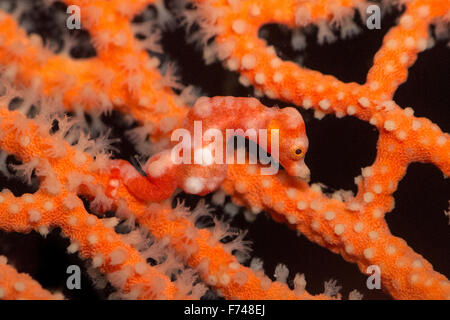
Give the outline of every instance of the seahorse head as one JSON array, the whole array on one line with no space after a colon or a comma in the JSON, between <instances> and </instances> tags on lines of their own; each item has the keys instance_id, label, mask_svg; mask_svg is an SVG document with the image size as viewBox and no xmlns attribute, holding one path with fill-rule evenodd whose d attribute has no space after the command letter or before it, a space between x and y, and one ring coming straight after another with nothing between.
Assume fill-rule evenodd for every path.
<instances>
[{"instance_id":1,"label":"seahorse head","mask_svg":"<svg viewBox=\"0 0 450 320\"><path fill-rule=\"evenodd\" d=\"M280 162L289 175L299 177L309 182L310 171L305 162L305 157L309 144L305 128L305 124L301 115L297 110L291 107L288 107L280 110L274 118L270 122L268 126L269 133L269 137L273 137L270 133L271 130L276 129L278 130L278 141L276 141L272 138L270 139L270 151L273 157Z\"/></svg>"}]
</instances>

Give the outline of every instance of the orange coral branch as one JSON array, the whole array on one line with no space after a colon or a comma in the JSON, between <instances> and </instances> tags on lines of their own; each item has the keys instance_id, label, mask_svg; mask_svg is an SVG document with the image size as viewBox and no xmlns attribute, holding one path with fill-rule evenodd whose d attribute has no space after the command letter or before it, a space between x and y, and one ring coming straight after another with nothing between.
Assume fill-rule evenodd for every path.
<instances>
[{"instance_id":1,"label":"orange coral branch","mask_svg":"<svg viewBox=\"0 0 450 320\"><path fill-rule=\"evenodd\" d=\"M197 230L188 213L181 208L173 210L167 202L160 205L154 204L148 208L131 197L126 200L131 209L135 214L140 224L148 228L156 238L163 239L168 238L173 248L186 260L187 264L198 269L205 282L218 290L228 299L308 299L327 299L325 295L312 296L304 291L304 283L295 283L297 289L292 292L286 284L271 280L262 273L256 273L249 268L240 265L236 258L208 230Z\"/></svg>"},{"instance_id":2,"label":"orange coral branch","mask_svg":"<svg viewBox=\"0 0 450 320\"><path fill-rule=\"evenodd\" d=\"M249 165L234 165L229 167L228 178L222 187L230 194L237 203L249 206L256 212L260 210L267 210L276 221L286 223L299 231L311 240L343 256L347 261L356 262L364 274L369 265L380 265L383 284L392 296L399 299L448 299L450 292L450 282L442 275L434 271L429 262L409 248L405 241L391 235L387 225L383 219L383 210L377 206L364 206L364 210L355 210L355 206L351 202L346 204L339 200L329 198L321 193L283 174L261 178L261 176L255 174L255 168ZM236 190L235 181L240 181L239 191ZM241 187L245 180L245 189Z\"/></svg>"},{"instance_id":3,"label":"orange coral branch","mask_svg":"<svg viewBox=\"0 0 450 320\"><path fill-rule=\"evenodd\" d=\"M83 8L83 20L91 33L93 40L96 44L97 56L89 59L76 60L67 56L57 55L43 48L41 39L37 36L28 39L24 30L19 28L16 21L8 14L0 13L0 63L6 65L6 76L17 83L34 88L52 97L60 98L66 110L84 110L97 114L114 109L129 113L142 122L154 125L153 137L166 134L181 123L187 111L182 102L161 80L161 76L155 65L155 60L151 60L135 39L128 18L117 12L110 2L96 1ZM143 5L141 3L135 10Z\"/></svg>"},{"instance_id":4,"label":"orange coral branch","mask_svg":"<svg viewBox=\"0 0 450 320\"><path fill-rule=\"evenodd\" d=\"M79 250L82 257L92 259L95 266L100 268L118 288L122 288L126 293L135 290L136 297L145 298L177 298L177 290L168 277L146 264L144 260L134 248L125 244L119 236L96 217L87 213L81 201L77 196L77 191L81 186L88 187L92 177L89 169L93 162L92 158L75 150L62 140L58 140L45 132L45 128L39 127L19 113L0 109L0 129L3 134L0 138L0 145L3 150L16 155L25 162L30 162L36 159L37 172L41 179L41 188L32 195L26 194L20 197L16 197L10 192L1 192L0 197L0 228L5 231L26 232L36 230L43 234L48 233L50 227L59 226L64 234L71 238L72 243L68 250L71 254ZM61 150L53 157L48 157L48 150L56 143ZM18 122L26 131L21 133L16 125ZM20 144L15 143L19 134L23 136ZM82 178L74 184L75 175Z\"/></svg>"},{"instance_id":5,"label":"orange coral branch","mask_svg":"<svg viewBox=\"0 0 450 320\"><path fill-rule=\"evenodd\" d=\"M0 299L5 300L46 300L63 299L62 295L58 294L53 294L43 288L27 274L19 273L11 266L7 264L7 260L4 256L0 256Z\"/></svg>"},{"instance_id":6,"label":"orange coral branch","mask_svg":"<svg viewBox=\"0 0 450 320\"><path fill-rule=\"evenodd\" d=\"M282 61L256 34L263 23L276 22L292 26L316 21L323 24L319 18L332 19L331 15L325 13L329 7L319 2L309 2L324 10L313 11L308 5L292 1L285 1L282 5L269 0L265 1L244 1L231 5L225 1L206 2L197 0L200 21L204 28L217 27L215 49L219 58L225 60L225 65L232 70L239 70L242 84L252 83L258 92L263 92L269 97L292 102L307 109L314 107L319 118L326 113L335 113L338 117L353 115L376 126L380 132L377 157L373 166L363 169L363 179L359 178L357 196L347 201L347 209L341 201L329 199L305 185L298 186L287 183L283 177L272 177L262 178L248 173L257 170L252 167L234 165L224 186L237 202L252 206L254 213L264 209L270 210L274 219L295 225L312 240L342 255L346 260L358 262L363 273L367 265L375 263L383 265L385 286L393 296L399 298L449 298L448 279L432 271L431 265L415 254L405 243L391 235L383 219L384 214L392 209L394 205L392 196L409 163L414 161L431 162L437 166L448 176L450 169L449 135L444 133L428 120L413 117L412 109L401 110L391 99L395 89L407 78L407 69L415 60L419 52L427 48L427 28L434 18L447 14L450 4L439 1L416 0L407 4L407 9L398 26L392 29L385 39L383 46L377 55L366 84L362 86L353 83L345 84L330 76L302 68L291 62ZM305 19L304 23L298 23L299 16ZM355 6L351 2L339 5ZM353 215L349 210L359 213Z\"/></svg>"},{"instance_id":7,"label":"orange coral branch","mask_svg":"<svg viewBox=\"0 0 450 320\"><path fill-rule=\"evenodd\" d=\"M264 41L258 38L258 30L264 23L282 23L295 27L295 16L304 10L310 11L303 3L294 1L284 1L282 6L275 0L257 1L243 1L235 6L230 6L227 1L215 1L210 3L199 0L199 18L202 24L209 28L216 27L218 31L214 48L218 56L230 70L239 71L242 76L241 81L245 84L252 84L256 89L256 94L264 94L271 98L275 98L294 103L307 109L314 107L320 116L325 113L336 113L337 116L352 115L364 120L369 120L384 101L391 99L395 89L407 78L407 68L414 63L419 52L426 49L428 37L427 28L434 19L444 16L450 8L449 3L433 0L418 0L410 2L399 26L393 28L386 37L383 46L375 57L374 65L369 74L367 83L362 86L355 83L344 83L333 77L319 72L303 68L292 62L282 61L271 47L267 47ZM317 17L313 15L306 22L317 22L318 18L337 19L338 15L332 16L321 10L331 10L332 6L319 1L313 4ZM337 10L342 5L352 8L360 2L341 2L334 1ZM341 13L343 18L353 15L352 10L345 15ZM277 7L277 10L268 9Z\"/></svg>"},{"instance_id":8,"label":"orange coral branch","mask_svg":"<svg viewBox=\"0 0 450 320\"><path fill-rule=\"evenodd\" d=\"M94 265L107 275L121 273L127 281L123 284L115 284L126 292L137 291L139 298L180 298L175 287L168 278L147 265L133 248L124 244L117 234L94 216L87 213L76 195L77 190L82 194L93 196L97 190L108 183L109 176L94 169L95 164L89 156L76 150L63 141L58 141L56 137L51 137L31 121L18 113L0 109L0 127L6 134L0 138L0 146L5 150L20 157L24 162L31 161L36 158L48 159L59 180L54 182L61 185L61 190L53 190L52 194L41 189L32 195L27 194L17 198L9 192L3 192L0 196L0 228L5 231L28 232L33 229L45 235L50 227L59 226L72 242L68 250L72 253L79 250L82 257L86 259L92 259ZM256 299L326 299L324 295L314 297L304 292L304 285L299 284L296 292L290 290L286 284L274 282L261 274L257 275L250 269L240 265L235 257L228 252L215 240L210 232L205 230L196 231L192 222L167 206L153 208L150 212L146 205L136 200L122 185L118 190L113 203L108 203L107 197L99 206L104 209L108 207L124 207L119 203L125 201L131 212L135 213L140 224L148 228L157 239L164 240L168 235L175 250L186 259L188 264L199 269L201 274L207 283L219 289L227 298ZM13 124L18 122L25 124L27 139L21 144L10 143L16 139L18 133ZM65 150L56 157L48 157L48 149L56 143ZM108 278L115 283L114 276ZM163 289L152 291L154 287ZM75 178L74 172L80 179Z\"/></svg>"}]
</instances>

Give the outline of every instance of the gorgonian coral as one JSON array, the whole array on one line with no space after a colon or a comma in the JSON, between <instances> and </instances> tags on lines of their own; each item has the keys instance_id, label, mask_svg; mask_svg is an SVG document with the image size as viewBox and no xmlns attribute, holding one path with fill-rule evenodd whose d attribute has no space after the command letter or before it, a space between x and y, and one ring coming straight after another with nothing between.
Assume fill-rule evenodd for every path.
<instances>
[{"instance_id":1,"label":"gorgonian coral","mask_svg":"<svg viewBox=\"0 0 450 320\"><path fill-rule=\"evenodd\" d=\"M222 207L228 194L234 202L225 205L225 211L234 216L239 206L247 207L246 216L250 219L263 211L318 244L356 264L364 274L373 265L380 270L383 289L397 299L449 299L450 282L402 239L391 234L384 216L395 208L394 194L409 165L414 162L432 163L447 177L450 171L449 135L428 119L414 116L413 108L403 109L393 101L395 91L404 82L419 53L432 46L430 24L437 38L446 38L450 3L435 0L385 1L376 4L384 13L394 5L403 9L398 22L386 35L363 84L347 83L279 57L275 49L257 36L264 24L277 23L296 28L292 40L294 47L303 49L311 32L316 32L320 44L354 36L361 31L355 19L366 20L370 3L361 0L305 1L172 1L169 12L161 1L66 0L65 5L80 8L82 25L91 38L78 43L68 35L63 36L63 46L57 50L47 29L42 36L25 31L38 29L42 22L34 23L27 3L12 3L0 13L0 37L1 90L0 128L1 168L5 175L18 174L29 184L37 180L36 192L12 192L6 189L0 194L0 227L2 231L26 233L34 230L45 236L55 227L69 240L68 253L78 253L98 287L104 287L107 281L114 290L110 297L136 299L179 299L200 298L208 288L228 299L321 299L340 297L335 281L326 282L324 294L312 295L307 292L305 276L298 274L289 282L287 267L281 264L275 268L275 282L263 272L261 260L249 260L248 238L212 213L202 199L193 210L178 201L175 190L178 186L187 193L204 196L215 191L211 201ZM280 100L304 109L313 109L318 120L331 113L338 118L352 116L372 125L379 133L375 160L356 178L357 194L340 190L330 194L322 184L310 183L304 158L308 145L308 124L294 108L267 108L253 98L216 97L198 99L194 88L181 84L160 43L161 36L179 26L185 27L187 41L201 48L206 65L220 60L225 67L239 74L239 83L254 87L254 96ZM174 166L169 153L171 136L178 129L193 131L195 121L203 121L208 129L255 129L280 130L279 153L275 153L274 142L248 138L266 149L286 169L272 175L261 174L262 165L257 163L229 163L211 166L214 154L206 145L200 144L202 163ZM5 298L61 298L59 294L51 294L26 275L19 274L2 258L0 266L0 297ZM122 121L129 128L124 137L148 162L112 159L131 146L111 138L117 126L105 121L105 115ZM65 12L57 14L60 4L47 0L48 11L56 15L56 23L65 25ZM196 157L198 150L194 147L183 154ZM360 293L351 291L349 298L360 298ZM18 162L13 165L6 159L13 155ZM74 49L85 53L75 58Z\"/></svg>"}]
</instances>

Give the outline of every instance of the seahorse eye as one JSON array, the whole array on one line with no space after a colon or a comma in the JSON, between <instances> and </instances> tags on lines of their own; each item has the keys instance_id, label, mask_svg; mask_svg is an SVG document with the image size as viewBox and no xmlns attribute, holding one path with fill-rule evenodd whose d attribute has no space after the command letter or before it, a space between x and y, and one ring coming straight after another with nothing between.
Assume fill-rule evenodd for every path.
<instances>
[{"instance_id":1,"label":"seahorse eye","mask_svg":"<svg viewBox=\"0 0 450 320\"><path fill-rule=\"evenodd\" d=\"M298 160L303 157L304 153L302 148L297 146L293 146L291 149L290 156L292 160Z\"/></svg>"}]
</instances>

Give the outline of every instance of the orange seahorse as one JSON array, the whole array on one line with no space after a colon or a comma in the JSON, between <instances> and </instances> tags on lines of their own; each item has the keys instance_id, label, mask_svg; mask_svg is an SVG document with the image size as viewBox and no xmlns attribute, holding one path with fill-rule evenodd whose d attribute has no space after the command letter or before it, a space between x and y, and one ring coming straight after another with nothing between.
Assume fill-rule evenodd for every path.
<instances>
[{"instance_id":1,"label":"orange seahorse","mask_svg":"<svg viewBox=\"0 0 450 320\"><path fill-rule=\"evenodd\" d=\"M271 155L271 160L281 164L290 176L297 176L305 180L309 180L309 170L304 161L304 157L308 148L308 143L303 118L297 110L291 107L281 109L266 107L254 98L217 97L211 98L203 97L198 99L194 106L189 112L185 120L183 128L175 130L172 135L172 141L182 141L150 158L143 167L147 177L141 175L131 164L122 160L113 161L112 173L107 190L108 196L113 196L121 180L135 197L143 201L160 201L171 196L177 187L190 194L204 195L218 188L225 178L227 171L227 159L226 151L231 136L239 136L247 138L264 149ZM205 134L201 133L199 142L198 130L206 129ZM272 170L270 174L277 173Z\"/></svg>"}]
</instances>

